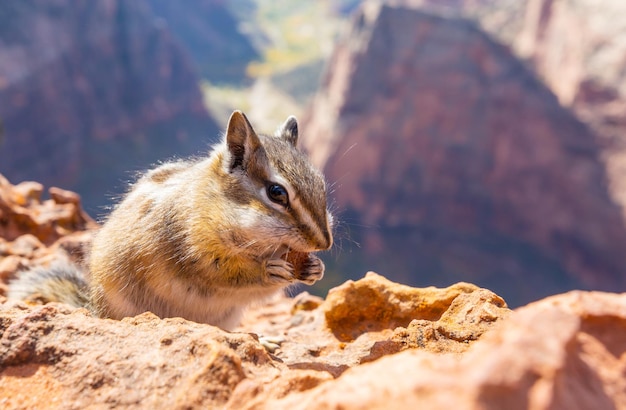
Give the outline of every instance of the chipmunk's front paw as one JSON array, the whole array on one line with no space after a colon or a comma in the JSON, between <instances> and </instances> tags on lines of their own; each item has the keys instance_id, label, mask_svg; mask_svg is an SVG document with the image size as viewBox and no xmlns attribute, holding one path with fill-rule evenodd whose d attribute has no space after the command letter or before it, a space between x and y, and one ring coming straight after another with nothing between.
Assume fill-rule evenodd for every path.
<instances>
[{"instance_id":1,"label":"chipmunk's front paw","mask_svg":"<svg viewBox=\"0 0 626 410\"><path fill-rule=\"evenodd\" d=\"M268 281L272 284L287 284L292 283L295 279L294 272L294 268L292 264L282 259L270 259L265 262L265 271L267 274Z\"/></svg>"},{"instance_id":2,"label":"chipmunk's front paw","mask_svg":"<svg viewBox=\"0 0 626 410\"><path fill-rule=\"evenodd\" d=\"M302 271L298 274L298 280L308 285L312 285L317 281L323 278L325 266L321 259L313 254L309 254L307 260L303 263L302 267Z\"/></svg>"}]
</instances>

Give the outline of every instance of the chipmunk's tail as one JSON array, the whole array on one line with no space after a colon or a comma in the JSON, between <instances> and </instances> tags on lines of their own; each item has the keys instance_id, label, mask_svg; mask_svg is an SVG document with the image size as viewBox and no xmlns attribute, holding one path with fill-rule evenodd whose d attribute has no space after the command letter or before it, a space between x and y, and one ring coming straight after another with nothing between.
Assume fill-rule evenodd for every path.
<instances>
[{"instance_id":1,"label":"chipmunk's tail","mask_svg":"<svg viewBox=\"0 0 626 410\"><path fill-rule=\"evenodd\" d=\"M18 273L19 277L9 283L8 300L22 300L37 303L44 303L55 302L64 303L76 307L87 307L88 303L88 284L85 278L84 272L80 270L78 266L67 261L53 263L50 267L38 267Z\"/></svg>"}]
</instances>

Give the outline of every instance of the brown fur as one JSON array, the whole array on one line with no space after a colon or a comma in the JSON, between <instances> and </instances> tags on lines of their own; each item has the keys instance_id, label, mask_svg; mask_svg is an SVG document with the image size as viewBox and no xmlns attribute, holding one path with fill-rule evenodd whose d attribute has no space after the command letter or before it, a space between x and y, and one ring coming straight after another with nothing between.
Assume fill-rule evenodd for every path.
<instances>
[{"instance_id":1,"label":"brown fur","mask_svg":"<svg viewBox=\"0 0 626 410\"><path fill-rule=\"evenodd\" d=\"M324 267L319 259L311 255L310 263L301 264L311 272L294 273L294 267L282 257L289 251L306 253L330 248L332 242L323 177L297 148L297 124L291 116L277 136L256 135L243 113L234 112L229 122L225 139L206 159L165 164L149 172L135 184L127 196L114 210L95 238L90 256L91 286L91 302L98 315L115 318L134 315L149 310L162 317L179 316L228 328L235 325L243 308L253 302L267 297L298 280L311 283L322 277ZM287 185L291 201L288 207L278 206L268 199L265 190L268 184L275 182Z\"/></svg>"}]
</instances>

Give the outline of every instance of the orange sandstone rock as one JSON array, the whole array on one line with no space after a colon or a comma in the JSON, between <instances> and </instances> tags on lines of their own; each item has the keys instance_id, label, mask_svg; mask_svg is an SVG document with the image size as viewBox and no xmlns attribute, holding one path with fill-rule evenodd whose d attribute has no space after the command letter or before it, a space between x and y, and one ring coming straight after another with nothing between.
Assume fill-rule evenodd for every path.
<instances>
[{"instance_id":1,"label":"orange sandstone rock","mask_svg":"<svg viewBox=\"0 0 626 410\"><path fill-rule=\"evenodd\" d=\"M331 290L324 305L326 324L340 341L352 341L364 333L406 327L415 321L437 322L439 327L459 341L474 340L495 320L508 314L508 310L503 299L489 291L467 283L459 283L447 288L441 289L432 287L420 289L394 283L370 271L364 279L355 282L349 281ZM479 324L480 330L466 326L470 323ZM470 321L464 320L467 313L476 316ZM482 291L481 295L468 299L468 295L473 295L478 291Z\"/></svg>"},{"instance_id":2,"label":"orange sandstone rock","mask_svg":"<svg viewBox=\"0 0 626 410\"><path fill-rule=\"evenodd\" d=\"M37 375L38 382L28 396L43 395L36 388L47 385L42 380L47 376L55 381L56 390L44 394L45 400L59 403L61 408L80 408L87 405L108 407L141 405L152 408L203 406L225 404L236 385L246 376L239 355L244 355L258 366L270 362L267 354L250 335L227 335L228 343L224 338L226 333L216 328L189 323L181 319L160 320L150 313L126 320L116 321L91 318L84 310L70 311L63 307L45 306L22 312L14 309L4 313L3 332L0 348L0 368L4 369L1 377L15 373L15 368L29 364L38 364L46 368L45 374ZM16 381L8 381L0 390L14 388ZM276 371L269 365L266 372ZM4 392L0 392L0 397L8 397Z\"/></svg>"},{"instance_id":3,"label":"orange sandstone rock","mask_svg":"<svg viewBox=\"0 0 626 410\"><path fill-rule=\"evenodd\" d=\"M11 185L7 179L0 175L0 215L3 222L0 226L0 237L11 241L25 234L31 234L43 243L49 246L61 237L73 232L94 228L98 226L80 207L80 199L77 194L57 188L50 188L51 200L41 200L43 188L40 183L24 182L15 186Z\"/></svg>"},{"instance_id":4,"label":"orange sandstone rock","mask_svg":"<svg viewBox=\"0 0 626 410\"><path fill-rule=\"evenodd\" d=\"M436 354L417 349L412 349L382 358L378 361L351 368L334 381L323 383L309 391L296 393L279 399L266 401L255 409L364 409L415 408L500 409L626 409L626 294L575 291L565 294L554 296L521 308L474 344L463 355Z\"/></svg>"},{"instance_id":5,"label":"orange sandstone rock","mask_svg":"<svg viewBox=\"0 0 626 410\"><path fill-rule=\"evenodd\" d=\"M468 284L458 284L446 289L428 288L420 289L394 283L370 271L362 280L348 282L330 291L326 301L321 302L307 294L300 295L294 301L278 300L266 309L252 311L239 329L269 336L278 336L285 339L275 355L292 368L323 370L337 377L350 367L410 348L417 348L437 352L459 353L464 351L497 321L507 317L510 311L500 297L487 290ZM272 311L272 316L266 316L267 309Z\"/></svg>"},{"instance_id":6,"label":"orange sandstone rock","mask_svg":"<svg viewBox=\"0 0 626 410\"><path fill-rule=\"evenodd\" d=\"M295 299L279 298L268 306L255 308L238 332L231 333L181 319L160 319L149 313L118 321L90 317L85 310L72 310L60 304L34 308L20 304L0 305L0 407L10 409L33 407L83 408L88 405L104 408L134 407L165 408L294 409L458 408L467 409L504 408L546 409L551 408L626 408L626 295L592 292L576 292L555 296L509 313L500 298L483 289L464 284L445 289L413 289L395 284L371 273L364 279L342 286L325 302L305 294ZM379 324L347 341L339 341L324 318L338 306L337 300L349 301L354 288L379 300L398 300L398 304L379 305L392 312L372 317L361 313L363 320L374 321L376 317L402 317L413 309L413 301L430 300L422 306L441 306L438 317L411 319L406 327L386 328ZM275 354L268 354L254 335L242 332L263 328L265 336L281 335L286 340ZM411 292L414 297L401 299Z\"/></svg>"},{"instance_id":7,"label":"orange sandstone rock","mask_svg":"<svg viewBox=\"0 0 626 410\"><path fill-rule=\"evenodd\" d=\"M51 199L42 200L43 186L36 182L23 182L14 186L0 174L0 296L6 293L6 284L19 269L24 269L34 265L47 264L58 258L68 258L78 261L83 259L93 230L97 228L96 222L83 211L80 204L80 196L72 192L53 187L49 189Z\"/></svg>"}]
</instances>

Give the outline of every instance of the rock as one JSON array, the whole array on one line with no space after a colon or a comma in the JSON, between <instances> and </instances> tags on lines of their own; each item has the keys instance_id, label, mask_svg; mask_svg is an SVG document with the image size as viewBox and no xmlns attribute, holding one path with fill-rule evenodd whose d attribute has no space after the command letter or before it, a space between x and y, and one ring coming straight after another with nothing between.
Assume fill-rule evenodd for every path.
<instances>
[{"instance_id":1,"label":"rock","mask_svg":"<svg viewBox=\"0 0 626 410\"><path fill-rule=\"evenodd\" d=\"M526 0L522 5L520 24L507 40L519 55L529 60L554 91L564 105L573 106L577 108L603 111L602 106L617 102L623 104L626 100L626 91L623 55L626 50L624 43L626 19L626 4L619 0L606 0L600 8L593 0L568 0L556 3L545 0ZM598 47L602 48L602 52L598 53ZM598 115L595 119L601 119L602 115ZM621 133L624 138L623 128Z\"/></svg>"},{"instance_id":2,"label":"rock","mask_svg":"<svg viewBox=\"0 0 626 410\"><path fill-rule=\"evenodd\" d=\"M51 187L49 190L50 198L57 204L80 204L80 195L74 192L55 187Z\"/></svg>"},{"instance_id":3,"label":"rock","mask_svg":"<svg viewBox=\"0 0 626 410\"><path fill-rule=\"evenodd\" d=\"M0 45L0 117L4 126L4 135L0 150L0 172L15 182L33 179L48 185L62 186L81 193L84 203L90 211L101 211L103 205L109 205L113 194L123 194L126 181L137 171L171 157L197 154L218 138L220 128L205 109L196 68L182 44L191 43L198 47L216 45L205 59L219 60L219 49L224 49L224 38L213 34L210 41L201 37L207 33L207 21L201 19L191 6L171 5L173 15L179 21L186 13L193 16L193 27L188 26L182 42L172 31L181 32L179 23L174 31L154 12L162 2L157 0L139 0L130 3L118 0L90 5L61 0L50 7L36 2L0 3L0 36L4 40ZM220 24L234 19L218 1L207 0L199 7L204 17L209 10L216 16L221 13ZM236 31L235 25L221 30L209 29L214 34Z\"/></svg>"},{"instance_id":4,"label":"rock","mask_svg":"<svg viewBox=\"0 0 626 410\"><path fill-rule=\"evenodd\" d=\"M498 2L463 0L448 2L433 0L405 0L414 6L436 12L466 16L476 21L489 33L511 47L515 54L527 62L555 94L563 105L571 108L583 122L591 128L599 139L602 150L602 157L609 181L609 190L612 198L626 214L626 175L625 160L626 124L623 113L626 109L626 79L623 56L626 50L626 3L620 0L605 0L600 8L595 0L565 0L556 2L549 0L503 0Z\"/></svg>"},{"instance_id":5,"label":"rock","mask_svg":"<svg viewBox=\"0 0 626 410\"><path fill-rule=\"evenodd\" d=\"M50 401L64 408L80 408L86 406L126 407L139 405L154 408L184 408L224 405L240 381L251 374L276 376L278 370L269 364L270 358L261 345L250 335L230 335L214 327L199 325L179 319L160 320L150 313L122 321L93 319L83 310L69 311L65 308L46 306L27 311L11 310L3 312L0 365L4 382L2 386L5 408L18 408L23 405L8 393L23 388L17 375L29 369L35 380L35 387L28 394L30 405L45 407ZM56 388L46 394L46 387L50 383Z\"/></svg>"},{"instance_id":6,"label":"rock","mask_svg":"<svg viewBox=\"0 0 626 410\"><path fill-rule=\"evenodd\" d=\"M0 174L0 215L2 222L0 226L0 237L9 241L13 241L24 235L28 235L16 242L14 246L21 246L22 250L17 249L12 252L21 252L26 256L24 246L33 250L42 246L41 244L50 245L62 237L70 233L95 228L98 224L80 207L80 198L77 194L57 188L50 188L51 200L41 200L42 187L35 183L29 183L13 186L5 177Z\"/></svg>"},{"instance_id":7,"label":"rock","mask_svg":"<svg viewBox=\"0 0 626 410\"><path fill-rule=\"evenodd\" d=\"M609 179L609 187L612 197L620 206L626 219L626 169L624 165L626 156L626 120L623 114L626 109L626 63L623 56L626 52L626 3L620 0L605 0L600 8L594 0L568 0L555 3L547 0L527 0L525 5L522 25L510 42L516 52L528 60L560 99L561 103L572 108L601 138L605 165Z\"/></svg>"},{"instance_id":8,"label":"rock","mask_svg":"<svg viewBox=\"0 0 626 410\"><path fill-rule=\"evenodd\" d=\"M626 109L626 79L623 56L626 50L626 3L620 0L605 0L600 8L595 0L564 0L556 2L549 0L502 0L497 2L468 0L449 1L443 2L436 0L405 0L401 2L430 12L467 17L479 23L483 29L511 48L513 52L531 66L556 96L562 105L571 108L582 121L594 131L602 149L602 160L606 170L611 198L621 207L622 212L626 215L626 148L626 124L623 113Z\"/></svg>"},{"instance_id":9,"label":"rock","mask_svg":"<svg viewBox=\"0 0 626 410\"><path fill-rule=\"evenodd\" d=\"M348 236L362 247L341 254L334 269L356 278L361 265L388 274L391 279L407 284L444 286L463 280L494 290L514 306L571 289L626 290L626 258L626 230L621 211L610 195L597 135L561 104L557 98L522 61L469 20L435 15L404 6L366 2L354 17L349 30L339 42L331 58L320 89L302 126L302 141L333 187L331 199Z\"/></svg>"},{"instance_id":10,"label":"rock","mask_svg":"<svg viewBox=\"0 0 626 410\"><path fill-rule=\"evenodd\" d=\"M466 332L468 323L457 313L471 310L473 315L484 310L492 312L493 318L483 323L489 324L499 318L506 317L508 310L503 299L488 291L484 290L488 295L485 300L479 301L462 297L480 291L475 285L460 283L444 289L430 288L420 289L394 283L370 271L365 278L356 282L350 281L330 291L323 307L326 324L338 340L346 342L354 340L366 332L376 332L387 329L405 328L419 322L443 322L435 326L445 328L446 325L465 327ZM469 335L465 337L459 337L461 342L478 339ZM492 306L485 309L482 305L483 301ZM446 334L455 334L455 330L447 329ZM482 318L478 317L471 323L480 323ZM457 320L451 319L458 315Z\"/></svg>"},{"instance_id":11,"label":"rock","mask_svg":"<svg viewBox=\"0 0 626 410\"><path fill-rule=\"evenodd\" d=\"M23 264L23 258L19 256L15 255L7 255L0 258L0 282L5 285L9 283L8 282L18 270L26 268Z\"/></svg>"},{"instance_id":12,"label":"rock","mask_svg":"<svg viewBox=\"0 0 626 410\"><path fill-rule=\"evenodd\" d=\"M65 258L78 262L83 261L93 230L99 226L81 207L80 195L72 192L53 187L49 189L51 200L42 200L43 185L33 182L24 182L14 186L0 173L0 283L0 295L6 294L6 285L14 276L17 271L38 265L46 265L58 258Z\"/></svg>"},{"instance_id":13,"label":"rock","mask_svg":"<svg viewBox=\"0 0 626 410\"><path fill-rule=\"evenodd\" d=\"M578 291L552 297L510 312L497 295L469 284L458 284L446 289L412 289L371 273L363 279L339 286L325 302L304 293L295 299L281 298L252 310L238 331L229 333L209 325L198 324L178 318L160 319L150 313L117 321L91 317L87 311L56 304L29 306L19 303L0 305L0 405L7 409L35 407L83 408L87 405L105 408L133 407L168 408L286 409L343 408L535 408L624 408L626 404L626 295ZM284 341L275 354L269 354L250 331L264 330L263 336L282 336ZM370 329L360 329L356 321L350 319L349 303ZM353 334L354 340L341 341L334 334ZM364 308L366 303L377 303L379 310ZM337 323L346 323L346 331L338 331ZM409 320L408 326L393 327Z\"/></svg>"},{"instance_id":14,"label":"rock","mask_svg":"<svg viewBox=\"0 0 626 410\"><path fill-rule=\"evenodd\" d=\"M405 0L415 7L446 14L462 15L478 22L485 30L511 48L513 52L532 67L565 107L570 107L583 122L592 129L599 140L602 151L602 159L608 178L608 188L612 199L621 207L622 213L626 215L626 122L623 114L626 109L626 64L623 58L626 48L626 3L620 0L605 0L600 8L595 0L565 0L556 2L549 0L504 0L497 2L465 0L442 2L435 0Z\"/></svg>"},{"instance_id":15,"label":"rock","mask_svg":"<svg viewBox=\"0 0 626 410\"><path fill-rule=\"evenodd\" d=\"M325 370L336 377L350 367L409 348L417 348L440 352L462 352L498 321L507 317L510 311L500 297L485 289L481 289L471 284L460 283L445 289L428 288L420 289L394 283L371 271L363 279L348 282L330 291L327 299L316 307L319 302L308 295L302 295L291 302L280 300L276 301L272 311L281 313L267 316L267 308L262 310L264 317L252 311L240 329L272 337L280 337L285 339L276 355L291 368Z\"/></svg>"},{"instance_id":16,"label":"rock","mask_svg":"<svg viewBox=\"0 0 626 410\"><path fill-rule=\"evenodd\" d=\"M513 408L546 409L591 409L626 408L626 296L608 293L575 291L567 294L555 296L520 309L474 344L461 356L435 354L411 349L348 370L336 380L323 383L312 389L245 408L266 409L318 409L339 408L343 409L432 408L492 409Z\"/></svg>"},{"instance_id":17,"label":"rock","mask_svg":"<svg viewBox=\"0 0 626 410\"><path fill-rule=\"evenodd\" d=\"M470 321L451 311L462 296L488 291L462 283L447 289L413 289L393 283L374 273L369 273L366 278L335 289L327 302L304 293L295 299L279 298L268 306L253 308L237 333L228 333L211 326L198 324L180 319L159 319L150 313L118 321L93 318L84 309L73 310L64 305L53 304L37 307L14 303L0 307L0 375L4 382L0 387L0 397L5 397L4 408L17 408L27 405L36 407L51 402L65 408L79 408L87 402L108 407L141 405L160 408L228 405L231 409L261 404L269 397L275 399L310 390L339 376L350 367L410 348L461 353L495 323L510 313L496 295L492 307L499 317L489 317L486 322L475 320L479 315L466 315ZM375 300L388 300L387 305L380 304L378 311L363 308L359 317L373 325L354 336L354 340L340 340L334 334L342 334L336 323L349 323L351 311L344 308L353 303L354 311ZM265 336L281 336L284 341L274 355L269 355L256 338L246 332L261 333ZM428 339L428 346L417 346L409 341L425 326L435 329L436 337ZM446 314L455 317L451 322L466 329L466 335L457 334L453 340L448 337L452 332L441 332ZM17 394L27 388L22 377L32 377L29 394ZM379 320L384 317L403 318L398 322ZM359 302L359 295L371 295ZM462 310L469 311L473 306L466 306Z\"/></svg>"}]
</instances>

